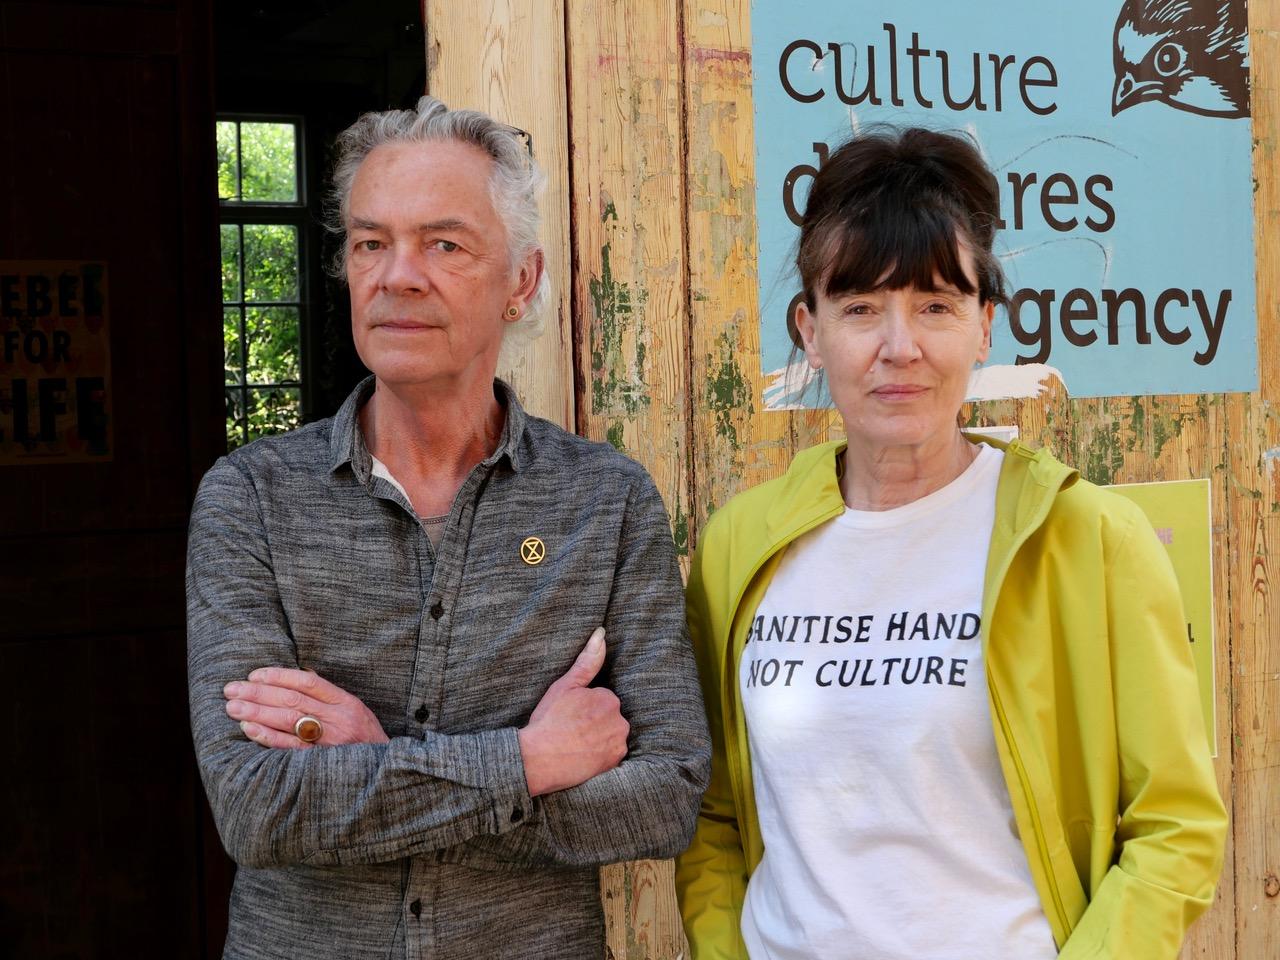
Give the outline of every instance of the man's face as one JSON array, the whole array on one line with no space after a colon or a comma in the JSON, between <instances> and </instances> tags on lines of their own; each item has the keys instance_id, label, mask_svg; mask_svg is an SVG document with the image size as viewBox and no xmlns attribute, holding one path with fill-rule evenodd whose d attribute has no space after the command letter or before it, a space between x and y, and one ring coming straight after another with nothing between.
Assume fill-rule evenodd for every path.
<instances>
[{"instance_id":1,"label":"man's face","mask_svg":"<svg viewBox=\"0 0 1280 960\"><path fill-rule=\"evenodd\" d=\"M349 204L347 275L351 299L354 343L361 360L383 383L417 385L493 376L510 305L522 311L537 281L540 259L513 267L509 259L506 232L490 198L491 157L472 145L451 141L420 144L391 144L376 148L363 161L354 179Z\"/></svg>"}]
</instances>

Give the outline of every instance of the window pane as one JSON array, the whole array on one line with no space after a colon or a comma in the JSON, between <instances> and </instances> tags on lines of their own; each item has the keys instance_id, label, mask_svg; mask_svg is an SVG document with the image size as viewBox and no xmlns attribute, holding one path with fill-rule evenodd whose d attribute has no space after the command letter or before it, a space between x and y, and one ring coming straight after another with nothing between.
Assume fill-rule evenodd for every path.
<instances>
[{"instance_id":1,"label":"window pane","mask_svg":"<svg viewBox=\"0 0 1280 960\"><path fill-rule=\"evenodd\" d=\"M244 226L244 292L246 301L296 301L298 297L298 257L297 228L289 225L261 224Z\"/></svg>"},{"instance_id":2,"label":"window pane","mask_svg":"<svg viewBox=\"0 0 1280 960\"><path fill-rule=\"evenodd\" d=\"M243 122L241 126L242 172L243 201L258 201L293 202L297 200L297 172L295 128L294 124Z\"/></svg>"},{"instance_id":3,"label":"window pane","mask_svg":"<svg viewBox=\"0 0 1280 960\"><path fill-rule=\"evenodd\" d=\"M229 451L241 445L245 442L243 426L243 408L241 390L227 390L225 394L226 410L226 427L227 447Z\"/></svg>"},{"instance_id":4,"label":"window pane","mask_svg":"<svg viewBox=\"0 0 1280 960\"><path fill-rule=\"evenodd\" d=\"M240 301L240 256L239 227L235 225L223 224L221 230L222 298L224 302Z\"/></svg>"},{"instance_id":5,"label":"window pane","mask_svg":"<svg viewBox=\"0 0 1280 960\"><path fill-rule=\"evenodd\" d=\"M247 308L246 315L246 333L248 352L248 382L268 384L300 380L299 353L299 309L294 307Z\"/></svg>"},{"instance_id":6,"label":"window pane","mask_svg":"<svg viewBox=\"0 0 1280 960\"><path fill-rule=\"evenodd\" d=\"M248 429L249 439L252 440L264 435L283 432L299 426L301 421L301 411L300 390L296 388L275 388L249 391Z\"/></svg>"},{"instance_id":7,"label":"window pane","mask_svg":"<svg viewBox=\"0 0 1280 960\"><path fill-rule=\"evenodd\" d=\"M218 192L219 199L238 199L238 188L236 145L236 122L218 121L216 125Z\"/></svg>"},{"instance_id":8,"label":"window pane","mask_svg":"<svg viewBox=\"0 0 1280 960\"><path fill-rule=\"evenodd\" d=\"M240 308L224 308L224 382L228 384L238 384L243 382L242 372L242 357L240 339Z\"/></svg>"}]
</instances>

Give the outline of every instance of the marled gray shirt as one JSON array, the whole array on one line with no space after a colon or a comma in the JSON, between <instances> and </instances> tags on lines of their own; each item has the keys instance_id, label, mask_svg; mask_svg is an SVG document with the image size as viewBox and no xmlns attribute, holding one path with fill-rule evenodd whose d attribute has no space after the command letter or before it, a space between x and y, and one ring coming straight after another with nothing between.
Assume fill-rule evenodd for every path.
<instances>
[{"instance_id":1,"label":"marled gray shirt","mask_svg":"<svg viewBox=\"0 0 1280 960\"><path fill-rule=\"evenodd\" d=\"M458 493L437 551L403 494L372 471L356 413L372 389L372 378L359 386L335 417L243 448L218 461L201 483L192 515L187 574L190 706L198 764L223 843L238 864L225 957L236 958L601 958L605 952L597 865L617 860L674 856L689 843L709 769L709 739L684 622L681 584L664 506L646 471L608 446L587 441L525 414L505 384L496 388L508 411L498 450L471 472ZM630 725L629 754L618 767L574 788L530 799L516 735L550 684L566 672L597 625L606 626L608 658L598 681L615 691ZM309 668L358 697L377 715L391 742L293 751L266 749L248 740L224 711L223 685L267 664ZM545 543L545 559L533 566L521 560L521 543L534 535Z\"/></svg>"}]
</instances>

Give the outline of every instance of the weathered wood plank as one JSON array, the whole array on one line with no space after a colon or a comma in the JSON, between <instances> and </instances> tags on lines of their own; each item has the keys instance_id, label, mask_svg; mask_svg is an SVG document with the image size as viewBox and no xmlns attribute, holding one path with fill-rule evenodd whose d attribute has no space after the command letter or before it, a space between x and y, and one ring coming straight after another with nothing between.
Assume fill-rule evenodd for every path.
<instances>
[{"instance_id":1,"label":"weathered wood plank","mask_svg":"<svg viewBox=\"0 0 1280 960\"><path fill-rule=\"evenodd\" d=\"M1232 669L1231 613L1228 595L1231 561L1229 527L1229 471L1227 466L1230 430L1225 396L1217 395L1209 398L1203 453L1198 461L1202 472L1198 475L1210 479L1211 505L1215 656L1214 714L1216 718L1215 769L1218 788L1230 812L1232 800L1233 764L1231 708ZM1221 960L1232 960L1236 957L1235 942L1236 885L1233 865L1236 836L1233 829L1228 834L1223 866L1213 907L1191 930L1181 956ZM1159 459L1159 448L1167 432L1159 429L1159 410L1149 419L1151 440ZM1189 443L1199 439L1196 430L1186 434L1184 442ZM1160 479L1181 479L1172 474Z\"/></svg>"},{"instance_id":2,"label":"weathered wood plank","mask_svg":"<svg viewBox=\"0 0 1280 960\"><path fill-rule=\"evenodd\" d=\"M1280 756L1280 607L1270 595L1275 575L1272 567L1280 537L1280 422L1280 222L1280 0L1254 0L1249 4L1253 115L1259 371L1260 392L1229 397L1227 407L1231 430L1229 499L1231 548L1230 591L1234 715L1235 943L1237 960L1276 956L1280 949Z\"/></svg>"},{"instance_id":3,"label":"weathered wood plank","mask_svg":"<svg viewBox=\"0 0 1280 960\"><path fill-rule=\"evenodd\" d=\"M572 235L574 255L574 331L578 341L577 429L580 434L606 441L646 465L671 513L677 549L687 554L691 494L685 421L688 384L687 272L684 247L681 76L678 0L583 0L570 4L566 30L568 48ZM616 958L674 958L683 946L670 864L645 861L612 866L602 871L602 891L608 924L608 949Z\"/></svg>"},{"instance_id":4,"label":"weathered wood plank","mask_svg":"<svg viewBox=\"0 0 1280 960\"><path fill-rule=\"evenodd\" d=\"M686 126L688 142L688 233L690 276L692 421L696 527L700 528L712 511L738 492L783 472L792 454L792 418L784 413L763 413L757 282L757 262L749 0L688 0L684 5Z\"/></svg>"},{"instance_id":5,"label":"weathered wood plank","mask_svg":"<svg viewBox=\"0 0 1280 960\"><path fill-rule=\"evenodd\" d=\"M472 3L423 0L427 40L428 91L452 107L480 109L531 134L534 154L547 179L542 205L546 265L554 289L541 336L525 348L519 358L503 365L499 373L514 385L528 411L574 430L574 399L570 295L568 137L563 0L482 0Z\"/></svg>"},{"instance_id":6,"label":"weathered wood plank","mask_svg":"<svg viewBox=\"0 0 1280 960\"><path fill-rule=\"evenodd\" d=\"M568 26L573 187L572 230L575 255L575 328L581 342L578 376L583 389L577 416L579 433L614 444L645 465L654 478L673 518L678 546L686 547L689 499L684 421L687 392L687 278L684 254L683 167L681 157L681 96L677 4L674 0L647 0L643 3L614 0L585 0L572 4Z\"/></svg>"}]
</instances>

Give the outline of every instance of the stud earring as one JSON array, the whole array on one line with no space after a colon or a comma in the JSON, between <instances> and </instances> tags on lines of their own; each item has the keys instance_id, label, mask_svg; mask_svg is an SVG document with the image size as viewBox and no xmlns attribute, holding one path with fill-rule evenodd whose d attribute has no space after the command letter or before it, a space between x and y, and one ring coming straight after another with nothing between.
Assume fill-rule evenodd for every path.
<instances>
[{"instance_id":1,"label":"stud earring","mask_svg":"<svg viewBox=\"0 0 1280 960\"><path fill-rule=\"evenodd\" d=\"M514 305L507 308L506 313L507 318L513 320L519 317L519 309Z\"/></svg>"}]
</instances>

